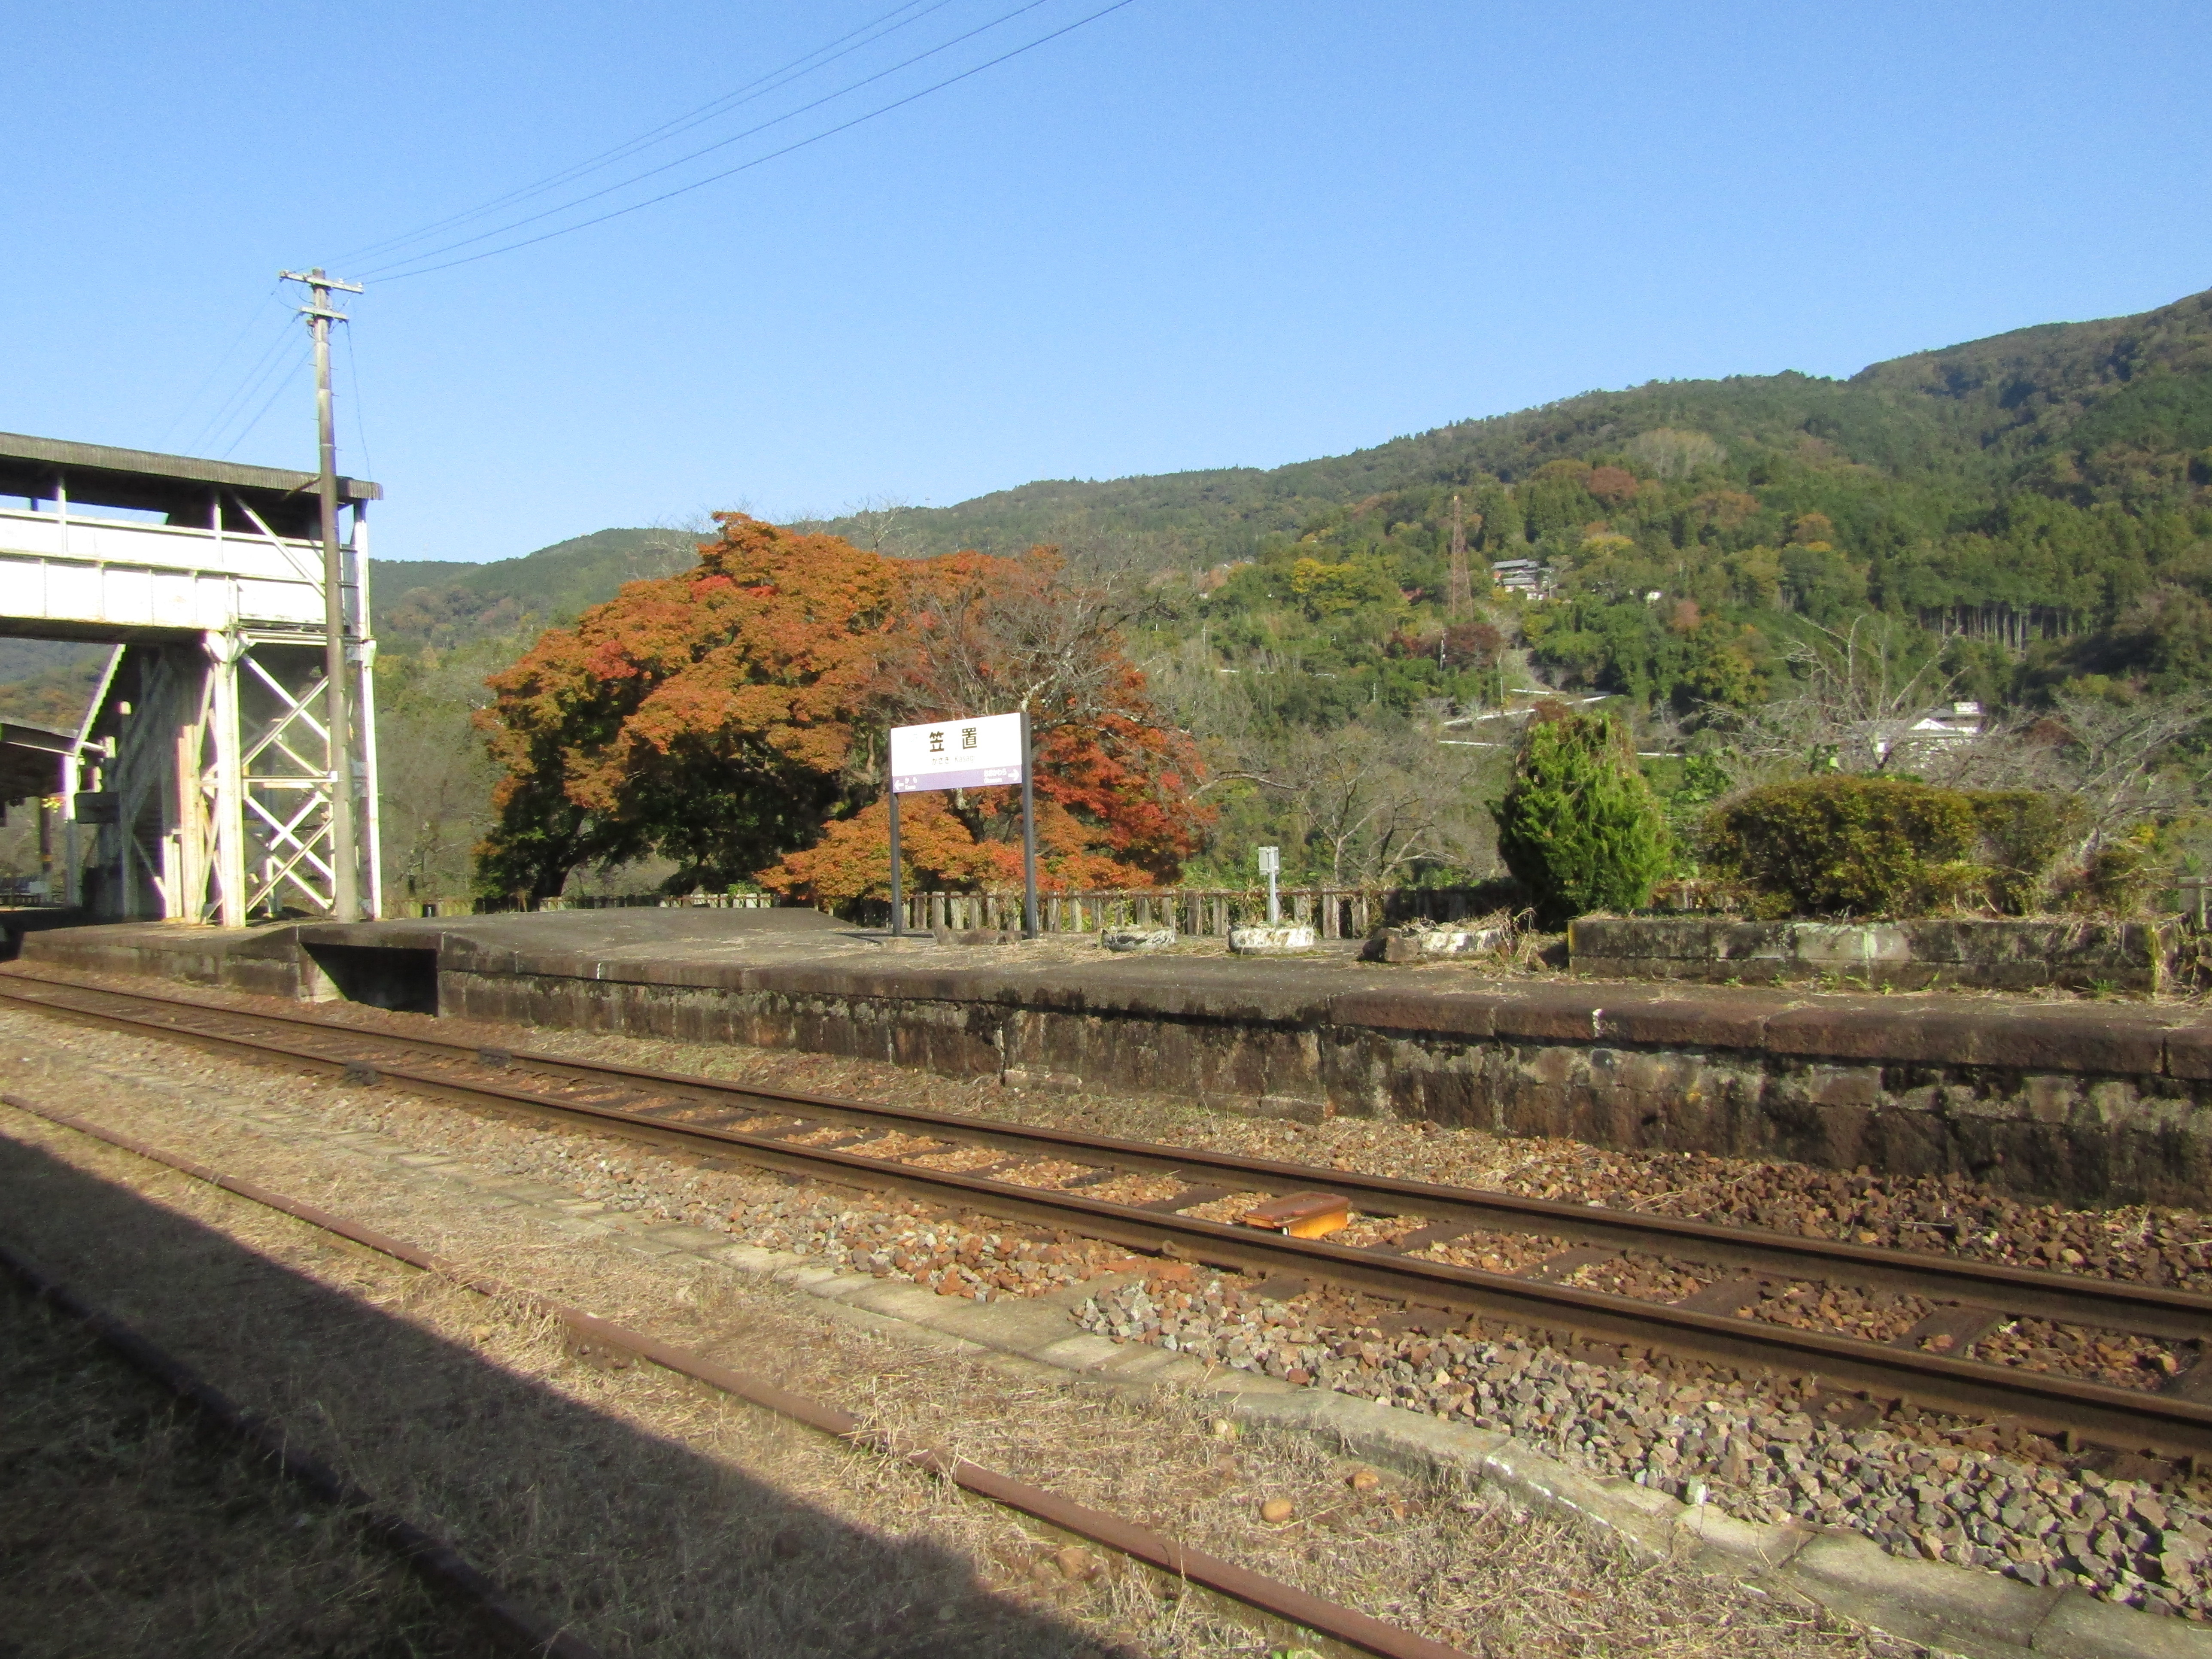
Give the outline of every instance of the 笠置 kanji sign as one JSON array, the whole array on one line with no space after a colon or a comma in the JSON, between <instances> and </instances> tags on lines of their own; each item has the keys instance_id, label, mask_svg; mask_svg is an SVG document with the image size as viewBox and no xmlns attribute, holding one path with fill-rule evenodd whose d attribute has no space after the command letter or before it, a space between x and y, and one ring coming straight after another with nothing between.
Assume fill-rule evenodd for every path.
<instances>
[{"instance_id":1,"label":"\u7b20\u7f6e kanji sign","mask_svg":"<svg viewBox=\"0 0 2212 1659\"><path fill-rule=\"evenodd\" d=\"M1024 777L1024 750L1021 714L957 719L890 729L890 770L893 793L1020 784Z\"/></svg>"}]
</instances>

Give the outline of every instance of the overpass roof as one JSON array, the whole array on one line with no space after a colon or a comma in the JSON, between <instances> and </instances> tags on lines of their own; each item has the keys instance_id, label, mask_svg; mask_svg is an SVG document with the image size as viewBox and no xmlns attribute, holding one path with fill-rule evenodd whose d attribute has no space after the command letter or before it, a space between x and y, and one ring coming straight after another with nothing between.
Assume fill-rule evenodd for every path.
<instances>
[{"instance_id":1,"label":"overpass roof","mask_svg":"<svg viewBox=\"0 0 2212 1659\"><path fill-rule=\"evenodd\" d=\"M70 501L205 516L210 488L228 488L260 511L296 509L303 497L312 501L318 474L0 432L0 495L52 496L57 475L64 479ZM337 484L342 503L381 500L380 485L341 476Z\"/></svg>"},{"instance_id":2,"label":"overpass roof","mask_svg":"<svg viewBox=\"0 0 2212 1659\"><path fill-rule=\"evenodd\" d=\"M0 721L0 804L11 805L27 799L58 793L63 787L62 760L79 747L76 734L15 720Z\"/></svg>"}]
</instances>

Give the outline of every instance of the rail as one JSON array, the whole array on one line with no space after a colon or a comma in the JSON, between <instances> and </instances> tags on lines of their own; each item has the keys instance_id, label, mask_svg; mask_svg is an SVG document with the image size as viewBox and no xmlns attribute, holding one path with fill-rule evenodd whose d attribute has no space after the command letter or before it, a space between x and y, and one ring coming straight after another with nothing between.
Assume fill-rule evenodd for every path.
<instances>
[{"instance_id":1,"label":"rail","mask_svg":"<svg viewBox=\"0 0 2212 1659\"><path fill-rule=\"evenodd\" d=\"M915 1466L979 1496L1303 1628L1316 1631L1383 1659L1469 1659L1464 1652L1183 1544L1148 1527L993 1471L938 1446L902 1444L850 1413L540 1293L520 1290L342 1216L225 1174L138 1139L15 1096L0 1093L0 1103L137 1155L465 1287L497 1303L521 1303L550 1314L589 1346L629 1354L822 1431ZM348 1482L289 1448L262 1422L239 1412L179 1364L104 1316L83 1306L0 1245L0 1263L78 1316L187 1397L218 1407L218 1420L255 1441L331 1498L364 1511L371 1527L399 1543L419 1570L461 1592L507 1636L544 1659L599 1659L597 1649L514 1603L448 1547L402 1521L379 1516Z\"/></svg>"},{"instance_id":2,"label":"rail","mask_svg":"<svg viewBox=\"0 0 2212 1659\"><path fill-rule=\"evenodd\" d=\"M691 1154L762 1165L844 1184L881 1188L1266 1277L1325 1282L1407 1305L1533 1328L1615 1352L1655 1347L1727 1369L1771 1370L1893 1402L2018 1423L2041 1434L2212 1461L2212 1297L2159 1286L1691 1221L733 1084L674 1073L497 1049L296 1014L250 1013L187 998L107 989L49 973L0 975L0 1000L69 1018L513 1112L547 1115ZM2156 1337L2189 1355L2164 1388L2140 1389L1968 1357L1978 1334L2026 1316ZM1746 1316L1763 1283L1855 1284L1925 1297L1937 1311L1890 1344ZM1188 1213L1236 1192L1285 1194L1317 1190L1338 1194L1365 1214L1407 1223L1384 1243L1353 1245L1298 1237ZM1725 1269L1697 1295L1668 1304L1584 1287L1549 1272L1631 1249ZM1485 1271L1430 1252L1499 1233L1561 1239L1570 1249L1516 1273ZM1087 1190L1134 1171L1176 1178L1166 1195L1151 1202L1113 1202ZM997 1149L1000 1158L963 1172L915 1161L963 1144ZM870 1153L892 1129L903 1149L893 1157Z\"/></svg>"}]
</instances>

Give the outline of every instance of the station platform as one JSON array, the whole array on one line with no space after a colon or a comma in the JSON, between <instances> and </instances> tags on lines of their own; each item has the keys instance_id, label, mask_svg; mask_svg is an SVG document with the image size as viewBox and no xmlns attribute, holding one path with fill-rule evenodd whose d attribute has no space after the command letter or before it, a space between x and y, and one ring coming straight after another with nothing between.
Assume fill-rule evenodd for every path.
<instances>
[{"instance_id":1,"label":"station platform","mask_svg":"<svg viewBox=\"0 0 2212 1659\"><path fill-rule=\"evenodd\" d=\"M81 926L89 919L82 909L56 905L0 905L0 962L12 960L19 954L22 939L28 933L52 928Z\"/></svg>"},{"instance_id":2,"label":"station platform","mask_svg":"<svg viewBox=\"0 0 2212 1659\"><path fill-rule=\"evenodd\" d=\"M507 1024L805 1050L994 1078L1011 1089L1161 1092L1234 1111L1315 1121L1339 1114L1418 1119L1501 1133L1915 1173L1954 1171L2070 1201L2212 1202L2212 1010L2195 1002L1918 994L1843 995L1806 989L1601 981L1455 963L1368 963L1346 953L1276 958L1231 957L1217 941L1189 941L1158 954L1110 954L1090 934L981 945L855 928L811 910L681 908L217 929L155 923L61 928L27 935L14 971L133 973L306 1000L331 999Z\"/></svg>"}]
</instances>

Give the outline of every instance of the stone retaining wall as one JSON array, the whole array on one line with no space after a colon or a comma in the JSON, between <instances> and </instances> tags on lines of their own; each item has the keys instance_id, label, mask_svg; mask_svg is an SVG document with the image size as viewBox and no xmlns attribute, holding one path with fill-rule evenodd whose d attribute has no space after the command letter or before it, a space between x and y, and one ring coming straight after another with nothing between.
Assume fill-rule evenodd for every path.
<instances>
[{"instance_id":1,"label":"stone retaining wall","mask_svg":"<svg viewBox=\"0 0 2212 1659\"><path fill-rule=\"evenodd\" d=\"M1711 982L1770 983L1832 978L1872 987L2160 990L2179 940L2179 923L1972 918L1875 922L1749 921L1724 916L1583 917L1569 924L1570 960L1577 972L1606 978L1683 979Z\"/></svg>"},{"instance_id":2,"label":"stone retaining wall","mask_svg":"<svg viewBox=\"0 0 2212 1659\"><path fill-rule=\"evenodd\" d=\"M440 1013L494 1022L805 1050L1001 1079L1012 1087L1158 1091L1236 1111L1316 1120L1339 1114L1419 1119L1516 1135L1569 1137L1611 1148L1668 1148L1913 1174L1959 1171L2024 1194L2085 1202L2212 1203L2212 1020L2201 1007L2134 1003L2052 1003L1934 995L1850 996L1741 988L1487 980L1454 969L1399 969L1331 962L1103 957L1097 967L1007 961L948 967L894 956L879 964L744 965L726 961L611 959L580 951L501 948L447 933L438 942L436 1000ZM29 955L58 967L108 968L307 996L333 994L331 983L280 930L258 930L234 952L163 929L103 942L99 929L32 936ZM428 939L394 934L393 942L419 952Z\"/></svg>"},{"instance_id":3,"label":"stone retaining wall","mask_svg":"<svg viewBox=\"0 0 2212 1659\"><path fill-rule=\"evenodd\" d=\"M2197 1206L2212 1200L2212 1023L2136 1006L2028 1007L1935 998L1788 1000L1759 992L1556 985L1466 992L1330 990L1324 985L1195 985L1188 974L1053 982L976 971L762 969L696 983L605 963L592 978L450 956L439 981L441 1010L470 1018L891 1060L955 1075L998 1075L1014 1087L1157 1091L1238 1110L1315 1120L1338 1114L1419 1119L1516 1135L1559 1135L1613 1148L1662 1147L1913 1174L1960 1171L2021 1193L2083 1202L2157 1201Z\"/></svg>"}]
</instances>

